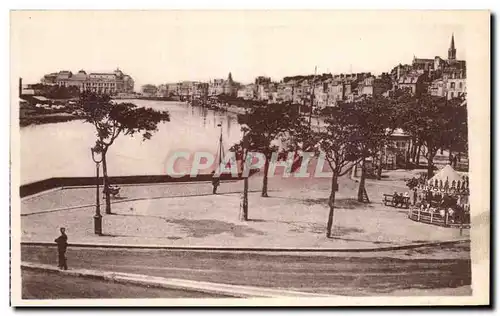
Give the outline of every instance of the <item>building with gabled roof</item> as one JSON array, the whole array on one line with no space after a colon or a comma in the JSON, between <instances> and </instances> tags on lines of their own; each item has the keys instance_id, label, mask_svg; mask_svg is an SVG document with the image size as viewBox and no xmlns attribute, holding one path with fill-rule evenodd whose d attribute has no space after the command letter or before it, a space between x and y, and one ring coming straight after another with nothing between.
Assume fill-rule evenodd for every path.
<instances>
[{"instance_id":1,"label":"building with gabled roof","mask_svg":"<svg viewBox=\"0 0 500 316\"><path fill-rule=\"evenodd\" d=\"M114 95L118 93L128 93L133 92L134 86L134 82L131 76L125 74L118 68L113 72L93 72L88 74L83 70L78 71L78 73L74 74L70 71L64 70L54 73L47 74L42 78L41 83L46 84L55 85L67 87L74 86L78 87L82 91L89 91Z\"/></svg>"}]
</instances>

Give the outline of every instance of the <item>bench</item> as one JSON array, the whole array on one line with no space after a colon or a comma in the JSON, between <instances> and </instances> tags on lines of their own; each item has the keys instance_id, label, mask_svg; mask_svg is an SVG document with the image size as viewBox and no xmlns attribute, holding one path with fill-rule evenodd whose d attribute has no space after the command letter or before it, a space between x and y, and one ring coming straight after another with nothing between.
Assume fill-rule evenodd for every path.
<instances>
[{"instance_id":1,"label":"bench","mask_svg":"<svg viewBox=\"0 0 500 316\"><path fill-rule=\"evenodd\" d=\"M110 186L108 187L109 193L113 198L116 198L120 196L120 190L121 188L117 186ZM106 189L103 190L103 194L105 197L106 193Z\"/></svg>"},{"instance_id":2,"label":"bench","mask_svg":"<svg viewBox=\"0 0 500 316\"><path fill-rule=\"evenodd\" d=\"M410 204L410 197L398 197L403 200L402 201L398 201L397 206L395 205L394 196L390 194L384 194L384 198L383 201L384 205L389 206L396 207L400 207L409 208Z\"/></svg>"}]
</instances>

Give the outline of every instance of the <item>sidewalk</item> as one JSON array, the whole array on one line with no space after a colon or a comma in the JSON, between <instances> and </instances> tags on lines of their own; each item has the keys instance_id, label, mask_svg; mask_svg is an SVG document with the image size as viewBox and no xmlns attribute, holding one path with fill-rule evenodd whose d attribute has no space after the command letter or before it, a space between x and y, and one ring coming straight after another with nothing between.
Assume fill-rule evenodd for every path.
<instances>
[{"instance_id":1,"label":"sidewalk","mask_svg":"<svg viewBox=\"0 0 500 316\"><path fill-rule=\"evenodd\" d=\"M383 193L393 192L394 188L385 184L367 183L367 190L372 203L368 204L359 203L355 199L358 184L346 177L339 180L340 189L336 196L334 222L334 238L325 238L328 212L327 202L330 189L330 178L285 179L276 177L269 179L269 198L261 198L259 192L262 178L257 175L249 179L251 192L249 196L249 221L240 221L240 211L241 194L232 192L242 192L243 181L222 183L220 190L225 194L211 195L211 183L123 187L123 196L136 199L131 201L117 201L112 208L114 215L103 215L103 236L96 236L93 232L93 216L95 207L89 201L95 197L95 190L88 188L59 190L22 201L22 242L53 242L61 226L66 227L70 243L128 245L151 245L179 247L249 248L287 248L348 249L371 249L468 239L468 229L461 237L458 229L439 227L408 220L407 210L386 207L379 201ZM36 214L38 205L60 207L55 211ZM63 210L66 207L88 202L88 206Z\"/></svg>"},{"instance_id":2,"label":"sidewalk","mask_svg":"<svg viewBox=\"0 0 500 316\"><path fill-rule=\"evenodd\" d=\"M171 278L165 278L161 277L137 274L118 272L104 271L85 269L71 269L63 271L53 266L45 264L28 262L21 262L22 269L59 273L64 275L99 279L118 283L139 285L149 287L155 287L205 293L229 297L242 298L246 298L259 297L263 298L292 297L319 297L332 296L327 294L322 295L318 294L281 289L265 288L249 286L225 284L219 283Z\"/></svg>"}]
</instances>

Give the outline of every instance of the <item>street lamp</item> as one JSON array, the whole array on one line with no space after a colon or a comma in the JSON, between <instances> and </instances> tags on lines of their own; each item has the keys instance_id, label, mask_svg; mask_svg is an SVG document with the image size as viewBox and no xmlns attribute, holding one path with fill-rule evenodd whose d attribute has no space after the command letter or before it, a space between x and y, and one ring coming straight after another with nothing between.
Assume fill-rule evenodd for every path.
<instances>
[{"instance_id":1,"label":"street lamp","mask_svg":"<svg viewBox=\"0 0 500 316\"><path fill-rule=\"evenodd\" d=\"M100 212L99 189L99 166L103 159L101 146L96 142L96 146L91 148L92 158L96 165L96 205L94 219L94 233L97 235L102 235L102 216Z\"/></svg>"}]
</instances>

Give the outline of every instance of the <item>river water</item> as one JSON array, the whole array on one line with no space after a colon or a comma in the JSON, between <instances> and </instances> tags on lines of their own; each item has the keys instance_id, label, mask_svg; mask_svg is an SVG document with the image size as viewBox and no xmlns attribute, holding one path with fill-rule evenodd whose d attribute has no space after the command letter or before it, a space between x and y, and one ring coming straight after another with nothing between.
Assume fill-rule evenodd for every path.
<instances>
[{"instance_id":1,"label":"river water","mask_svg":"<svg viewBox=\"0 0 500 316\"><path fill-rule=\"evenodd\" d=\"M150 140L143 141L140 135L131 136L120 135L110 149L108 153L108 172L111 176L134 175L160 175L166 173L165 168L166 161L173 151L181 150L190 152L199 151L217 152L220 132L222 127L224 149L226 150L241 139L242 135L236 114L225 112L220 112L192 106L178 102L139 100L128 100L139 106L149 107L159 110L167 110L170 114L170 122L159 123L158 130ZM79 120L69 122L28 126L20 128L21 146L21 185L53 177L95 176L95 165L92 160L90 149L95 143L96 138L94 126ZM221 127L216 126L220 123Z\"/></svg>"}]
</instances>

